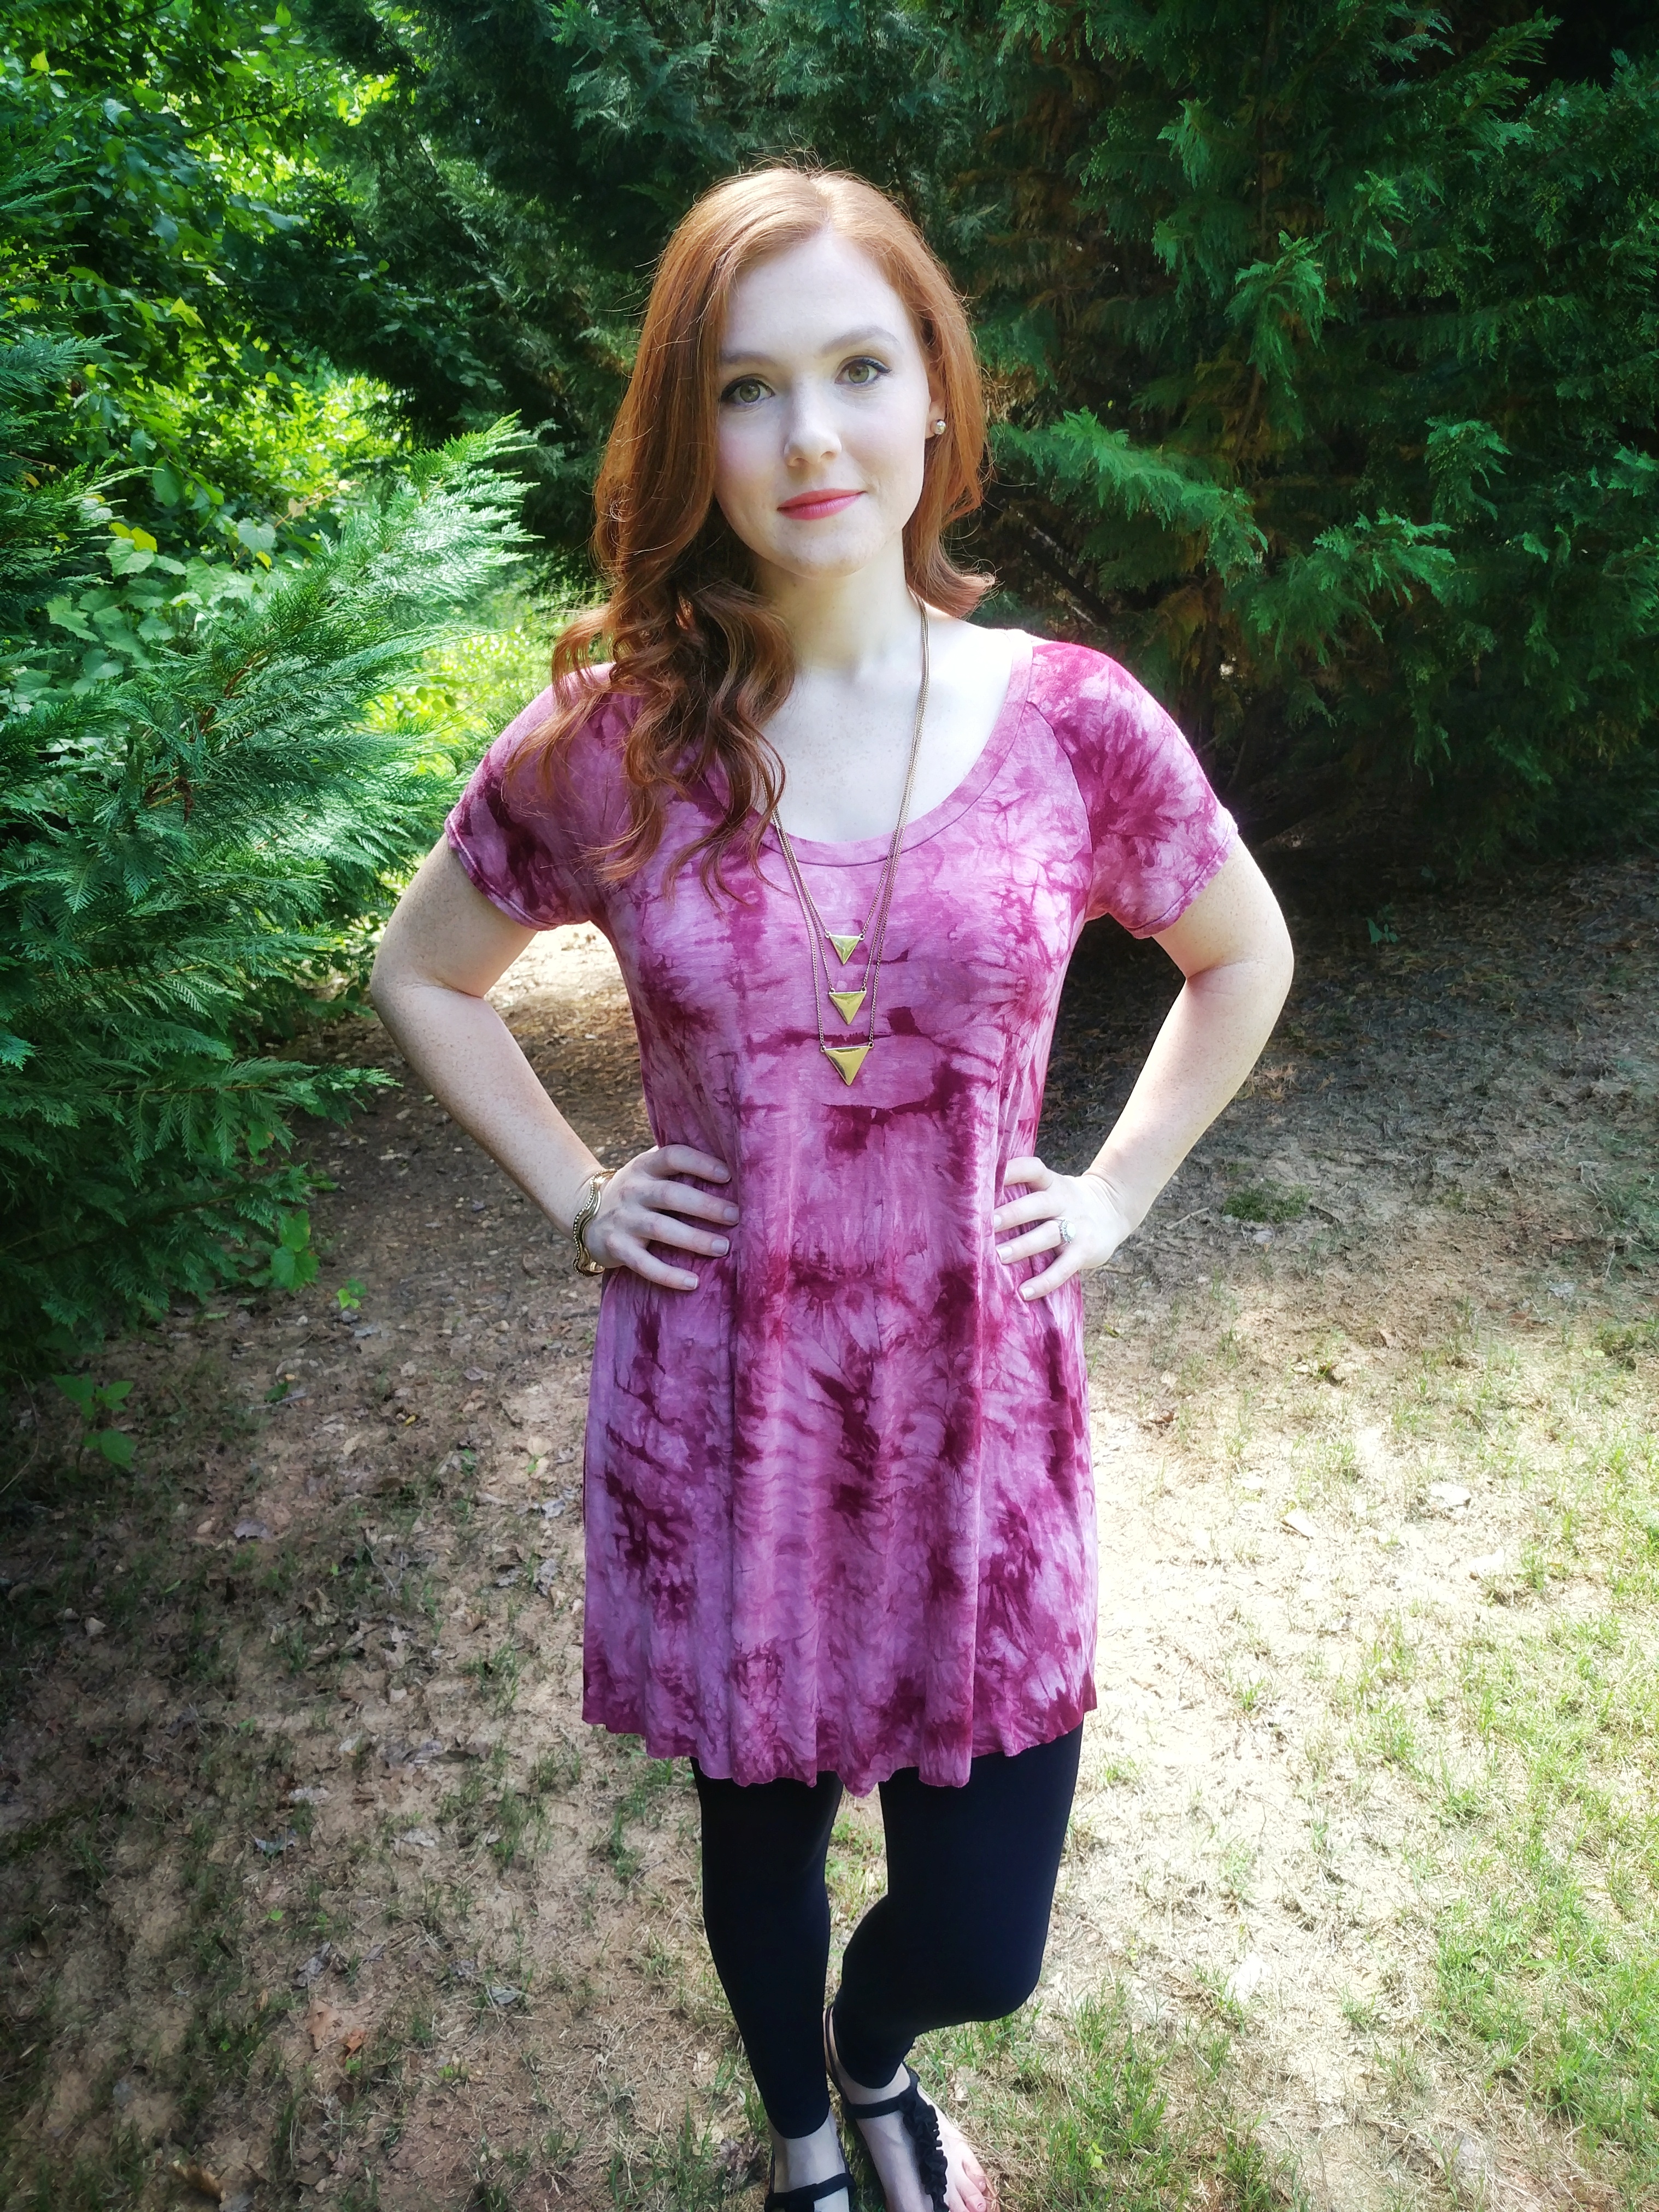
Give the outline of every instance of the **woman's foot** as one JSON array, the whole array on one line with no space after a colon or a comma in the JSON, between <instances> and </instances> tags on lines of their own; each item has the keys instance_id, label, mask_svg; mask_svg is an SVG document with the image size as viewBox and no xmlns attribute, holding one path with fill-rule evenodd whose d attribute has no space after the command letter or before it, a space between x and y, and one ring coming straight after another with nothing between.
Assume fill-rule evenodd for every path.
<instances>
[{"instance_id":1,"label":"woman's foot","mask_svg":"<svg viewBox=\"0 0 1659 2212\"><path fill-rule=\"evenodd\" d=\"M843 2177L844 2186L830 2190L815 2202L811 2212L852 2212L851 2180L847 2179L845 2160L832 2116L812 2135L789 2139L771 2130L773 2163L769 2194L784 2197L792 2191L820 2184L837 2176Z\"/></svg>"},{"instance_id":2,"label":"woman's foot","mask_svg":"<svg viewBox=\"0 0 1659 2212\"><path fill-rule=\"evenodd\" d=\"M825 2014L826 2054L831 2077L841 2094L847 2115L854 2120L881 2185L888 2212L939 2212L919 2166L916 2146L902 2114L896 2112L866 2120L860 2118L860 2106L883 2104L902 2094L911 2077L903 2065L884 2087L873 2088L852 2081L841 2067L835 2048L832 2017ZM998 2197L993 2183L960 2130L924 2095L921 2103L935 2117L946 2175L945 2212L997 2212Z\"/></svg>"}]
</instances>

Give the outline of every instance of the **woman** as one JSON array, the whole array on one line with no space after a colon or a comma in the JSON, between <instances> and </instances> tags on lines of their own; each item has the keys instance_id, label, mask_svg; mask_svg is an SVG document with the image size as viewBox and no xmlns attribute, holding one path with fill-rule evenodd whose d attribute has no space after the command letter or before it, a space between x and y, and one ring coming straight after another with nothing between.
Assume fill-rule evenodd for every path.
<instances>
[{"instance_id":1,"label":"woman","mask_svg":"<svg viewBox=\"0 0 1659 2212\"><path fill-rule=\"evenodd\" d=\"M1274 902L1175 726L1133 680L1102 655L966 622L989 581L951 565L940 531L977 502L985 428L970 337L951 283L905 217L858 179L778 167L725 183L698 202L666 248L597 489L597 552L611 597L559 641L554 685L494 745L386 931L374 999L407 1059L447 1108L574 1242L576 1265L606 1273L586 1425L585 1718L692 1761L702 1809L705 1925L774 2136L773 2212L850 2212L828 2081L863 2134L892 2212L988 2212L992 2185L961 2135L921 2094L905 2057L921 2032L1014 2009L1036 1984L1092 1684L1095 1562L1079 1276L1108 1260L1255 1060L1289 986L1291 952ZM556 1109L484 995L538 929L586 919L609 936L629 984L656 1146L610 1174ZM1057 995L1079 929L1103 911L1160 942L1187 979L1116 1127L1085 1173L1062 1176L1032 1154ZM881 1789L890 1887L854 1933L830 2014L825 1851L842 1787Z\"/></svg>"}]
</instances>

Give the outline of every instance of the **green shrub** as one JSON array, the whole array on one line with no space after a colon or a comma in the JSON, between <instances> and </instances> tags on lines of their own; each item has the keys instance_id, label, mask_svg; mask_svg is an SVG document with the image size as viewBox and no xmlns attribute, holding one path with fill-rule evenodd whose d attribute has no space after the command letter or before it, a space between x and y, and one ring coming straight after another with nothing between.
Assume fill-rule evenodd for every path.
<instances>
[{"instance_id":1,"label":"green shrub","mask_svg":"<svg viewBox=\"0 0 1659 2212\"><path fill-rule=\"evenodd\" d=\"M459 439L356 505L310 560L249 580L246 593L176 606L190 580L137 549L143 574L165 577L143 663L93 678L23 619L3 642L7 665L33 670L0 725L0 1340L13 1367L66 1353L185 1290L204 1296L233 1276L294 1288L313 1273L303 1205L308 1179L289 1153L296 1113L340 1118L380 1075L272 1055L267 1040L305 1026L319 991L361 979L374 926L410 865L437 833L458 778L426 715L388 705L430 649L516 553L501 430ZM95 490L18 463L0 558L0 587L18 605L91 558L109 517ZM54 405L58 353L39 344L0 354L0 388L12 401L0 442L17 454Z\"/></svg>"}]
</instances>

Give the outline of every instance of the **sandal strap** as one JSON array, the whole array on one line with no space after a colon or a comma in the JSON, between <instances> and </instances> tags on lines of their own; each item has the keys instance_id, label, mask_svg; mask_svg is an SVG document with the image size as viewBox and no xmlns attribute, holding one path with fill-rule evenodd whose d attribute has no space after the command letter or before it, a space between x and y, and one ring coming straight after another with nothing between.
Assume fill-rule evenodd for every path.
<instances>
[{"instance_id":1,"label":"sandal strap","mask_svg":"<svg viewBox=\"0 0 1659 2212\"><path fill-rule=\"evenodd\" d=\"M852 2189L850 2175L844 2169L842 2173L813 2184L805 2184L782 2192L769 2188L763 2203L763 2212L810 2212L812 2206L835 2193L845 2191L851 2204Z\"/></svg>"},{"instance_id":2,"label":"sandal strap","mask_svg":"<svg viewBox=\"0 0 1659 2212\"><path fill-rule=\"evenodd\" d=\"M934 2212L947 2212L948 2167L939 2130L937 2109L921 2091L917 2073L906 2065L907 2086L901 2094L872 2104L860 2104L848 2098L842 2086L843 2110L860 2128L867 2120L897 2113L908 2134L921 2184Z\"/></svg>"},{"instance_id":3,"label":"sandal strap","mask_svg":"<svg viewBox=\"0 0 1659 2212\"><path fill-rule=\"evenodd\" d=\"M918 2075L906 2063L906 2087L899 2094L869 2104L859 2103L848 2097L846 2081L833 2045L833 2006L826 2008L823 2017L823 2043L827 2067L842 2100L843 2112L861 2129L865 2121L898 2113L909 2136L921 2184L934 2212L947 2212L948 2167L940 2133L937 2109L921 2092Z\"/></svg>"},{"instance_id":4,"label":"sandal strap","mask_svg":"<svg viewBox=\"0 0 1659 2212\"><path fill-rule=\"evenodd\" d=\"M903 2091L891 2097L872 2103L855 2101L848 2096L844 2082L839 2082L846 2113L856 2122L884 2117L905 2111L919 2095L919 2077L907 2066L908 2085Z\"/></svg>"}]
</instances>

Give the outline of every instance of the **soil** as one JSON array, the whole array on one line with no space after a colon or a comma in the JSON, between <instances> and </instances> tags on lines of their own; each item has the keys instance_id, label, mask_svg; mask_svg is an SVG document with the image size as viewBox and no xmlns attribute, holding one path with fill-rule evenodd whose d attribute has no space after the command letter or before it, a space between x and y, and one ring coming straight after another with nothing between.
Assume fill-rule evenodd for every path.
<instances>
[{"instance_id":1,"label":"soil","mask_svg":"<svg viewBox=\"0 0 1659 2212\"><path fill-rule=\"evenodd\" d=\"M690 2110L702 2179L757 2179L757 2116L700 1942L693 1802L684 1774L580 1723L580 1448L597 1296L555 1237L419 1088L404 1085L347 1132L313 1128L304 1144L336 1185L313 1208L323 1273L301 1296L183 1311L99 1362L100 1378L131 1377L136 1477L66 1474L67 1418L42 1400L20 1410L3 1541L13 1677L0 1783L12 2203L191 2202L191 2166L231 2203L420 2208L708 2201L674 2179L675 2131ZM1286 859L1279 873L1303 954L1294 999L1261 1068L1087 1298L1101 1531L1100 1690L1040 2002L1058 2010L1115 1981L1146 2021L1250 2002L1247 2093L1318 2207L1407 2202L1435 2131L1474 2130L1497 2204L1599 2202L1570 2145L1508 2097L1448 2077L1404 2125L1342 2008L1358 1989L1407 2014L1427 2002L1421 1867L1388 1776L1320 1798L1353 1773L1320 1690L1404 1610L1498 1623L1528 1538L1524 1498L1498 1485L1437 1504L1433 1455L1404 1446L1387 1415L1431 1349L1646 1309L1607 1188L1652 1149L1659 899L1638 864L1543 872L1466 896L1380 885L1368 915L1352 873ZM608 947L586 928L540 939L495 996L539 1073L606 1161L648 1142L629 1016ZM1107 927L1086 936L1067 981L1042 1146L1054 1164L1081 1166L1108 1126L1173 990L1168 963ZM832 1868L838 1942L880 1881L875 1802L848 1805ZM383 1031L354 1018L331 1032L334 1053L399 1073ZM122 2174L130 2195L72 2196L75 2174ZM1005 2165L1011 2207L1038 2201Z\"/></svg>"}]
</instances>

